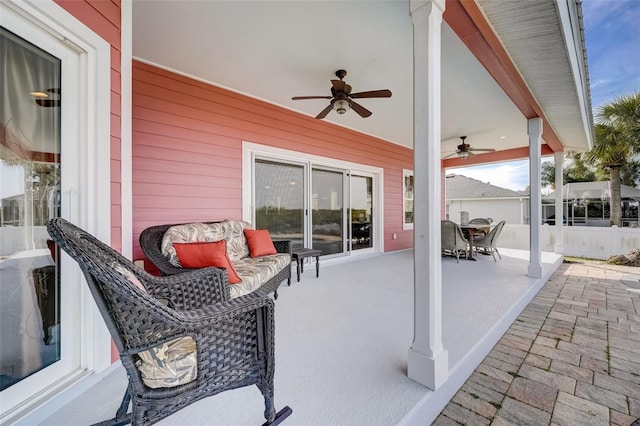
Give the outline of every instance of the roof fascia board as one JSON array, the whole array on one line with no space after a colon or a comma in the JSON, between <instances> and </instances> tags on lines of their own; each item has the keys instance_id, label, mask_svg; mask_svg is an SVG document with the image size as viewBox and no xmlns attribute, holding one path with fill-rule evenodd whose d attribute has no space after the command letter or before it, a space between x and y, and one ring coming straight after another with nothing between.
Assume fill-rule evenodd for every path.
<instances>
[{"instance_id":1,"label":"roof fascia board","mask_svg":"<svg viewBox=\"0 0 640 426\"><path fill-rule=\"evenodd\" d=\"M594 140L593 125L593 119L591 111L591 102L588 89L589 85L589 81L588 70L586 60L586 50L584 34L584 27L582 11L581 7L576 0L557 0L556 2L567 52L576 87L576 91L580 104L580 112L589 149L593 147Z\"/></svg>"},{"instance_id":2,"label":"roof fascia board","mask_svg":"<svg viewBox=\"0 0 640 426\"><path fill-rule=\"evenodd\" d=\"M461 0L447 0L443 18L489 73L527 119L539 117L543 119L543 137L553 152L564 150L562 143L546 118L540 106L535 99L529 88L481 10L475 1Z\"/></svg>"},{"instance_id":3,"label":"roof fascia board","mask_svg":"<svg viewBox=\"0 0 640 426\"><path fill-rule=\"evenodd\" d=\"M454 157L442 161L442 167L447 168L458 167L462 167L479 164L495 163L499 162L512 161L529 158L529 147L521 147L512 149L493 152L482 154L476 154L465 159ZM541 156L548 156L554 154L554 152L547 143L541 146Z\"/></svg>"}]
</instances>

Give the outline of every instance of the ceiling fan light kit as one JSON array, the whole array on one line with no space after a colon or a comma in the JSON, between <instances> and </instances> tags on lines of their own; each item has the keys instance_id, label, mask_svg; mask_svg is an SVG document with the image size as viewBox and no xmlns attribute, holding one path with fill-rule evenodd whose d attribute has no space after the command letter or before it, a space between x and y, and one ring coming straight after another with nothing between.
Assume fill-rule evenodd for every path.
<instances>
[{"instance_id":1,"label":"ceiling fan light kit","mask_svg":"<svg viewBox=\"0 0 640 426\"><path fill-rule=\"evenodd\" d=\"M335 101L333 104L333 110L334 110L339 114L343 114L347 112L350 108L349 102L343 99L342 99Z\"/></svg>"},{"instance_id":2,"label":"ceiling fan light kit","mask_svg":"<svg viewBox=\"0 0 640 426\"><path fill-rule=\"evenodd\" d=\"M370 117L373 113L353 100L355 98L387 98L392 96L391 90L385 89L354 93L351 93L352 87L342 80L347 74L346 70L336 70L335 74L340 80L331 80L332 85L331 90L331 96L300 96L292 97L292 100L317 99L329 99L331 103L314 118L319 119L323 119L333 109L339 114L343 114L352 109L363 118Z\"/></svg>"}]
</instances>

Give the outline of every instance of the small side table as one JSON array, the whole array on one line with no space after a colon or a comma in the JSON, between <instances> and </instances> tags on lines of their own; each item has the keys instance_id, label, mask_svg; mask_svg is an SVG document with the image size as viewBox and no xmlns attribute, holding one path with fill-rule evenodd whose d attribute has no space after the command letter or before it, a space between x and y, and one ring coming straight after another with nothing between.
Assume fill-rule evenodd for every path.
<instances>
[{"instance_id":1,"label":"small side table","mask_svg":"<svg viewBox=\"0 0 640 426\"><path fill-rule=\"evenodd\" d=\"M301 273L303 273L303 262L305 258L312 257L316 257L316 277L319 277L319 257L321 253L321 250L318 250L306 248L296 248L291 250L292 258L296 260L297 276L297 280L299 283Z\"/></svg>"}]
</instances>

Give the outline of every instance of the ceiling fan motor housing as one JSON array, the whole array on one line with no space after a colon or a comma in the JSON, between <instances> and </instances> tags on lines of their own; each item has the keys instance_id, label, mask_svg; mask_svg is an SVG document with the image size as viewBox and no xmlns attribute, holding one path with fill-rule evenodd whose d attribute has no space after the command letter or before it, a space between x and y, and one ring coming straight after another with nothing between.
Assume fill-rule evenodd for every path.
<instances>
[{"instance_id":1,"label":"ceiling fan motor housing","mask_svg":"<svg viewBox=\"0 0 640 426\"><path fill-rule=\"evenodd\" d=\"M339 114L343 114L352 109L363 118L369 117L373 113L352 99L359 98L387 98L392 96L391 90L386 89L376 90L354 93L352 93L352 87L342 80L347 74L346 70L340 69L334 73L340 80L331 80L332 86L330 90L332 96L295 96L291 100L312 99L330 99L330 103L314 118L319 119L323 119L333 109Z\"/></svg>"}]
</instances>

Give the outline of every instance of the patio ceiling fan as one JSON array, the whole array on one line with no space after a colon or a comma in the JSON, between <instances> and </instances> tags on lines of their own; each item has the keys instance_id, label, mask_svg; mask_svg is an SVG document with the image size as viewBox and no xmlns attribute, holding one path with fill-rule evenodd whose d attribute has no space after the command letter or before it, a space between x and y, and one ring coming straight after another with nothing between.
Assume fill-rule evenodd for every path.
<instances>
[{"instance_id":1,"label":"patio ceiling fan","mask_svg":"<svg viewBox=\"0 0 640 426\"><path fill-rule=\"evenodd\" d=\"M466 136L460 136L462 143L457 146L457 151L442 158L447 158L456 155L461 159L465 159L474 154L474 152L493 152L496 150L492 148L483 149L481 148L473 148L465 142Z\"/></svg>"},{"instance_id":2,"label":"patio ceiling fan","mask_svg":"<svg viewBox=\"0 0 640 426\"><path fill-rule=\"evenodd\" d=\"M342 80L347 74L347 70L338 70L334 73L340 80L331 80L332 85L331 90L331 96L298 96L292 97L292 100L321 99L330 99L329 105L320 112L315 118L320 119L324 118L333 109L339 114L343 114L351 108L362 117L365 118L371 116L372 112L356 102L352 99L365 98L388 98L392 96L392 92L387 89L369 91L352 93L352 87Z\"/></svg>"}]
</instances>

